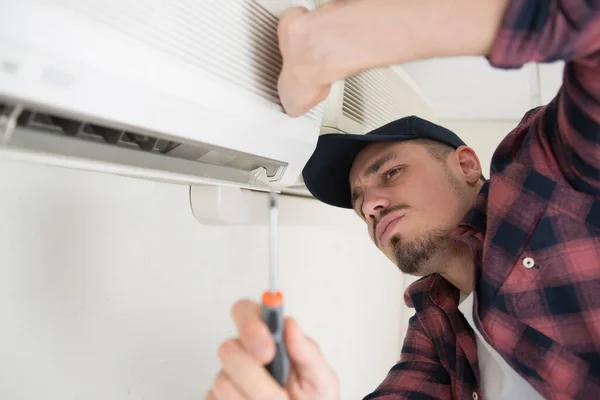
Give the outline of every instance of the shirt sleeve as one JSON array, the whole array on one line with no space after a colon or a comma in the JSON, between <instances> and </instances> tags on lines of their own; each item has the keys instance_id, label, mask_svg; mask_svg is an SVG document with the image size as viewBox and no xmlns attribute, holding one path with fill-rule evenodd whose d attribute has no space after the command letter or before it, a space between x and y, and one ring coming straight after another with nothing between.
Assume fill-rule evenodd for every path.
<instances>
[{"instance_id":1,"label":"shirt sleeve","mask_svg":"<svg viewBox=\"0 0 600 400\"><path fill-rule=\"evenodd\" d=\"M549 62L559 60L566 61L562 85L557 96L545 109L537 129L541 139L546 142L541 145L550 153L567 182L577 190L596 196L600 195L600 0L512 0L507 8L499 31L488 59L493 66L503 68L517 68L528 62Z\"/></svg>"},{"instance_id":2,"label":"shirt sleeve","mask_svg":"<svg viewBox=\"0 0 600 400\"><path fill-rule=\"evenodd\" d=\"M384 380L373 393L366 396L363 400L377 399L382 400L400 400L419 399L444 400L453 398L452 394L450 376L437 357L433 343L423 329L416 315L410 318L407 334L405 338L400 361L391 369Z\"/></svg>"}]
</instances>

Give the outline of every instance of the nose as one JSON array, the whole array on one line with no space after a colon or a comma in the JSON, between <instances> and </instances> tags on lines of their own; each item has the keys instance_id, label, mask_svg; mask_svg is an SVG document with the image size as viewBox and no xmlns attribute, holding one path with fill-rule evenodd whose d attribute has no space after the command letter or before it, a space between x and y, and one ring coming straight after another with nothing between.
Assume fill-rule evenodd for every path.
<instances>
[{"instance_id":1,"label":"nose","mask_svg":"<svg viewBox=\"0 0 600 400\"><path fill-rule=\"evenodd\" d=\"M363 213L368 221L375 221L381 212L389 207L390 207L391 203L389 197L385 195L384 191L372 188L365 191L364 195L364 199L363 203L362 208Z\"/></svg>"}]
</instances>

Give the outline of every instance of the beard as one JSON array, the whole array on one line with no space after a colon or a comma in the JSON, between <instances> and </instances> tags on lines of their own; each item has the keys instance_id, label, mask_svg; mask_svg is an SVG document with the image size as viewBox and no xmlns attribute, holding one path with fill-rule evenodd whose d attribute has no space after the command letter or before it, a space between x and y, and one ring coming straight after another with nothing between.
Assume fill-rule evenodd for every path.
<instances>
[{"instance_id":1,"label":"beard","mask_svg":"<svg viewBox=\"0 0 600 400\"><path fill-rule=\"evenodd\" d=\"M391 238L391 243L393 247L396 264L401 271L406 274L422 276L434 272L435 268L431 263L432 259L443 252L446 248L448 243L448 232L443 230L432 230L424 233L412 241L402 241L399 235L396 235Z\"/></svg>"}]
</instances>

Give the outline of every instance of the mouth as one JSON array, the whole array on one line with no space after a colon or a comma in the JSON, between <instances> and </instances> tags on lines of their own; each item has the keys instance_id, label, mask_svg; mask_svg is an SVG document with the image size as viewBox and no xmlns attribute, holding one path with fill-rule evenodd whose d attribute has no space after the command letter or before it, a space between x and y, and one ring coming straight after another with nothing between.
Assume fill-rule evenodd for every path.
<instances>
[{"instance_id":1,"label":"mouth","mask_svg":"<svg viewBox=\"0 0 600 400\"><path fill-rule=\"evenodd\" d=\"M384 217L379 223L376 230L377 232L377 240L380 245L386 242L394 231L394 229L399 222L403 215L398 215L400 216L396 216Z\"/></svg>"}]
</instances>

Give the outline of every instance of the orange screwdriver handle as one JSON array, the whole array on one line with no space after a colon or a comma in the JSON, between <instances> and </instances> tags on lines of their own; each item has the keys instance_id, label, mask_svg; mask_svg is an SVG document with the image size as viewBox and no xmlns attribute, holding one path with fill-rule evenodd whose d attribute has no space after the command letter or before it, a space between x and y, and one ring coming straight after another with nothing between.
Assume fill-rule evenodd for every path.
<instances>
[{"instance_id":1,"label":"orange screwdriver handle","mask_svg":"<svg viewBox=\"0 0 600 400\"><path fill-rule=\"evenodd\" d=\"M281 386L285 386L286 381L289 373L289 367L290 363L287 351L285 347L284 338L284 324L283 301L283 295L279 292L274 293L268 292L264 292L262 299L263 307L262 312L263 320L267 325L272 335L275 342L276 350L275 357L266 367L270 374Z\"/></svg>"}]
</instances>

